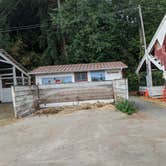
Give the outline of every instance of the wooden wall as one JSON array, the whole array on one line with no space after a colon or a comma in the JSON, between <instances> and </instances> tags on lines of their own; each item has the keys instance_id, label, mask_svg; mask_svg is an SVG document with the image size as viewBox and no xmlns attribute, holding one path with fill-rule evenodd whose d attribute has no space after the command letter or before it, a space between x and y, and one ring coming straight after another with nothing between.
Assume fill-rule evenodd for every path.
<instances>
[{"instance_id":1,"label":"wooden wall","mask_svg":"<svg viewBox=\"0 0 166 166\"><path fill-rule=\"evenodd\" d=\"M126 79L120 79L122 80L117 80L113 81L113 85L114 97L115 101L119 99L124 99L128 100L129 99L128 84L128 80Z\"/></svg>"},{"instance_id":2,"label":"wooden wall","mask_svg":"<svg viewBox=\"0 0 166 166\"><path fill-rule=\"evenodd\" d=\"M15 116L17 118L21 118L31 114L35 111L35 103L37 99L37 87L35 86L15 86L13 87L12 88L12 92L13 104Z\"/></svg>"},{"instance_id":3,"label":"wooden wall","mask_svg":"<svg viewBox=\"0 0 166 166\"><path fill-rule=\"evenodd\" d=\"M39 98L40 103L44 104L49 103L61 103L65 102L82 101L92 100L107 99L113 99L113 85L112 81L106 81L102 82L97 82L81 83L67 84L61 85L63 84L48 86L39 86L39 92L40 100Z\"/></svg>"},{"instance_id":4,"label":"wooden wall","mask_svg":"<svg viewBox=\"0 0 166 166\"><path fill-rule=\"evenodd\" d=\"M110 81L96 82L72 83L70 84L63 84L44 86L16 86L12 88L13 103L15 112L15 116L18 118L23 117L29 115L35 111L35 107L45 104L45 105L51 103L60 103L73 102L88 101L109 100L113 101L118 99L119 98L123 98L128 99L128 82L125 78L121 80Z\"/></svg>"}]
</instances>

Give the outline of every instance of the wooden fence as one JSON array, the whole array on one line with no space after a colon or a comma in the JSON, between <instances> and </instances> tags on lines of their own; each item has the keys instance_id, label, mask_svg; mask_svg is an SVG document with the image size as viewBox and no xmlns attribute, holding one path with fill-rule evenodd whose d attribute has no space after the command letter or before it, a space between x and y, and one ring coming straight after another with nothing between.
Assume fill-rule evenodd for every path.
<instances>
[{"instance_id":1,"label":"wooden fence","mask_svg":"<svg viewBox=\"0 0 166 166\"><path fill-rule=\"evenodd\" d=\"M149 93L149 95L150 97L155 98L162 98L163 96L163 92L165 87L163 86L155 86L147 88L148 87L141 87L143 86L139 87L139 92L142 93L142 94L146 92L147 89Z\"/></svg>"},{"instance_id":2,"label":"wooden fence","mask_svg":"<svg viewBox=\"0 0 166 166\"><path fill-rule=\"evenodd\" d=\"M113 85L114 97L115 101L120 99L121 98L129 100L127 99L129 99L128 84L128 80L127 79L123 79L121 80L117 80L113 81Z\"/></svg>"},{"instance_id":3,"label":"wooden fence","mask_svg":"<svg viewBox=\"0 0 166 166\"><path fill-rule=\"evenodd\" d=\"M101 101L108 100L113 102L113 101L118 99L119 98L123 98L128 99L128 83L126 79L122 79L124 80L107 81L99 82L86 82L82 83L60 84L56 85L40 86L17 86L12 88L13 99L13 103L16 117L23 117L30 114L35 111L35 107L39 106L44 107L54 106L59 104L64 105L67 103L75 103L79 104L80 102Z\"/></svg>"},{"instance_id":4,"label":"wooden fence","mask_svg":"<svg viewBox=\"0 0 166 166\"><path fill-rule=\"evenodd\" d=\"M36 108L35 104L37 99L37 86L16 86L12 87L12 94L13 104L15 116L17 118L25 117L29 115L35 111L36 109Z\"/></svg>"},{"instance_id":5,"label":"wooden fence","mask_svg":"<svg viewBox=\"0 0 166 166\"><path fill-rule=\"evenodd\" d=\"M113 83L109 81L107 82L108 81L104 82L99 82L83 83L67 84L65 85L51 86L39 87L39 100L40 104L56 103L73 102L77 103L78 102L82 101L97 100L112 99L114 98L113 89Z\"/></svg>"}]
</instances>

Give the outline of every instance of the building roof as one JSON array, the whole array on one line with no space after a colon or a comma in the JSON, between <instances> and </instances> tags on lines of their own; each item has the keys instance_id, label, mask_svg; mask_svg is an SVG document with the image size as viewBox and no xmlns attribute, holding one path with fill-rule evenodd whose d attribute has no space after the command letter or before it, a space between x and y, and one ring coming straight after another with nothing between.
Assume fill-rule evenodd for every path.
<instances>
[{"instance_id":1,"label":"building roof","mask_svg":"<svg viewBox=\"0 0 166 166\"><path fill-rule=\"evenodd\" d=\"M19 63L11 56L3 49L0 49L0 53L2 54L10 61L21 69L26 73L28 73L28 71Z\"/></svg>"},{"instance_id":2,"label":"building roof","mask_svg":"<svg viewBox=\"0 0 166 166\"><path fill-rule=\"evenodd\" d=\"M126 66L123 62L119 61L116 61L118 62L107 62L97 63L81 64L75 64L63 65L47 66L43 66L39 67L36 69L35 69L28 74L30 74L34 75L41 74L45 74L62 73L76 72L91 71L104 70L111 69L119 69L123 68L121 69L127 68L127 64Z\"/></svg>"}]
</instances>

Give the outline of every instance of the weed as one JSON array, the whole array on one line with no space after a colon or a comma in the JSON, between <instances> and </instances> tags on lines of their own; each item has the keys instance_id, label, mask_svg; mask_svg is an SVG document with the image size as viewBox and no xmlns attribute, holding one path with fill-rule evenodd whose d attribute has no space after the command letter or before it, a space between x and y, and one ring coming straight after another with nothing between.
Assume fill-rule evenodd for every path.
<instances>
[{"instance_id":1,"label":"weed","mask_svg":"<svg viewBox=\"0 0 166 166\"><path fill-rule=\"evenodd\" d=\"M132 115L132 114L137 112L136 106L134 105L135 104L127 100L119 100L115 105L116 108L120 111L124 113L127 113L128 115Z\"/></svg>"}]
</instances>

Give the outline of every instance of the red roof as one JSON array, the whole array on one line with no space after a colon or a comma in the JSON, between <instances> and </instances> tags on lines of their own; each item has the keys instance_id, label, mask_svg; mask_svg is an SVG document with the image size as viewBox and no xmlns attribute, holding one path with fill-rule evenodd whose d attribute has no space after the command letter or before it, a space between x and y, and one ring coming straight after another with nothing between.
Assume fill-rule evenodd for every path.
<instances>
[{"instance_id":1,"label":"red roof","mask_svg":"<svg viewBox=\"0 0 166 166\"><path fill-rule=\"evenodd\" d=\"M102 70L115 69L119 69L123 68L121 69L127 68L127 64L126 66L123 62L119 61L116 61L118 62L107 62L97 63L81 64L75 64L63 65L47 66L42 66L37 68L30 72L30 74L34 74L34 75L39 74L43 74L60 73L64 73L75 72L92 71Z\"/></svg>"}]
</instances>

